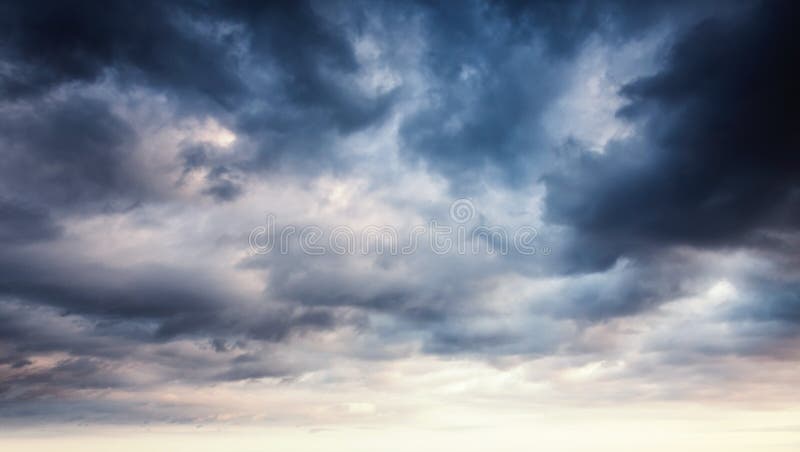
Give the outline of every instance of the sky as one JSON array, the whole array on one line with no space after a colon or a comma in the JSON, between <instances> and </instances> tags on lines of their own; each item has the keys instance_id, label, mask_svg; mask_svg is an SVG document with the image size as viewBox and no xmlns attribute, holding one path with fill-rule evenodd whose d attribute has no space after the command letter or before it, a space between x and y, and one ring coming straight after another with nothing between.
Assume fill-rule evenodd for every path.
<instances>
[{"instance_id":1,"label":"sky","mask_svg":"<svg viewBox=\"0 0 800 452\"><path fill-rule=\"evenodd\" d=\"M800 7L792 1L321 1L265 2L205 1L64 1L0 1L0 449L40 451L395 451L448 449L466 451L787 451L800 449L800 90Z\"/></svg>"}]
</instances>

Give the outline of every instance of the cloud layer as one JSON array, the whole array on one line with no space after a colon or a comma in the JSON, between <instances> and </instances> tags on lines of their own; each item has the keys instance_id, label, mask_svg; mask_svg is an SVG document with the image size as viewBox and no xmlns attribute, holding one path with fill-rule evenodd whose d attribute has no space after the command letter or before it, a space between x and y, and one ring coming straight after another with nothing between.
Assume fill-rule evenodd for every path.
<instances>
[{"instance_id":1,"label":"cloud layer","mask_svg":"<svg viewBox=\"0 0 800 452\"><path fill-rule=\"evenodd\" d=\"M458 359L469 369L519 376L520 384L490 396L498 400L541 383L543 398L558 404L638 403L644 400L685 400L753 403L767 386L769 403L792 405L800 318L798 114L797 5L779 1L731 4L596 2L374 2L118 2L90 9L82 2L6 2L0 15L0 421L31 426L43 422L177 423L238 421L337 422L342 405L352 415L373 413L373 405L320 398L329 405L300 409L296 402L326 393L410 392L398 380L434 375ZM539 254L437 253L425 246L408 255L364 254L252 253L247 239L270 213L282 229L391 226L406 237L421 223L474 229L534 227ZM451 202L469 197L476 214L463 223L449 215ZM250 389L276 404L267 412L245 399ZM395 400L388 416L405 416L413 409ZM750 378L764 365L774 372L759 383ZM210 387L217 394L191 399Z\"/></svg>"}]
</instances>

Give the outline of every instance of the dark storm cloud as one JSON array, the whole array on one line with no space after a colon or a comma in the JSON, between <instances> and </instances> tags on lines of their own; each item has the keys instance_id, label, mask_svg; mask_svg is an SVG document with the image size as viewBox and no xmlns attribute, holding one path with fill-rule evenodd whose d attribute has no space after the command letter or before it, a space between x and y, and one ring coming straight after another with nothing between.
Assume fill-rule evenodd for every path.
<instances>
[{"instance_id":1,"label":"dark storm cloud","mask_svg":"<svg viewBox=\"0 0 800 452\"><path fill-rule=\"evenodd\" d=\"M0 379L0 397L11 404L0 410L0 417L15 412L21 402L30 405L31 415L47 417L46 403L33 401L78 397L74 392L90 389L139 388L143 385L177 380L201 383L293 375L300 370L297 364L284 363L261 348L283 342L309 331L328 330L351 320L328 309L281 305L265 300L246 300L229 288L224 281L199 270L189 271L154 265L118 268L82 261L74 256L66 257L17 248L8 248L0 252ZM126 377L126 365L156 366L148 372L148 383L136 382ZM175 348L177 343L207 344L212 338L216 345L197 351ZM42 365L38 359L54 355L66 357L51 365ZM241 359L251 353L259 359Z\"/></svg>"},{"instance_id":2,"label":"dark storm cloud","mask_svg":"<svg viewBox=\"0 0 800 452\"><path fill-rule=\"evenodd\" d=\"M800 143L794 125L798 119L797 67L789 56L800 52L792 33L800 17L794 3L764 2L734 14L720 15L697 24L680 35L659 72L627 84L621 92L630 102L618 114L638 126L640 134L608 145L604 154L582 153L564 156L561 170L546 176L548 219L570 226L572 234L562 256L566 271L592 271L609 268L625 256L638 262L631 279L605 281L601 288L590 290L570 303L557 306L577 318L587 315L601 319L652 308L687 293L687 289L704 271L687 260L684 265L664 264L668 249L683 246L718 249L745 248L786 265L772 269L779 277L760 277L760 283L747 282L747 300L737 304L736 313L717 321L728 322L737 334L726 344L687 337L686 343L670 354L670 359L692 361L703 355L736 354L778 355L793 328L797 301L791 296L793 260L798 245L784 236L798 227L800 164L796 152ZM581 285L573 285L566 292L581 292Z\"/></svg>"},{"instance_id":3,"label":"dark storm cloud","mask_svg":"<svg viewBox=\"0 0 800 452\"><path fill-rule=\"evenodd\" d=\"M281 69L277 75L281 92L277 99L280 104L296 107L302 113L273 110L274 106L256 104L256 113L242 116L244 130L256 132L272 121L279 123L274 132L280 135L286 132L287 128L307 126L318 122L331 124L341 131L352 131L381 118L389 104L390 96L371 98L359 91L347 77L357 72L359 68L351 40L355 31L346 29L332 20L325 20L324 15L344 21L349 19L334 8L326 9L324 4L313 5L306 2L250 3L223 3L220 9L245 24L252 54L256 61L275 64Z\"/></svg>"},{"instance_id":4,"label":"dark storm cloud","mask_svg":"<svg viewBox=\"0 0 800 452\"><path fill-rule=\"evenodd\" d=\"M767 338L796 337L800 336L800 278L788 278L774 275L761 275L748 278L744 287L745 293L742 300L730 308L728 313L732 320L751 324L758 327L760 336Z\"/></svg>"},{"instance_id":5,"label":"dark storm cloud","mask_svg":"<svg viewBox=\"0 0 800 452\"><path fill-rule=\"evenodd\" d=\"M102 100L79 96L70 96L64 99L46 99L25 105L0 107L0 144L3 149L3 158L0 164L0 192L20 203L47 210L52 209L62 214L73 209L114 210L130 206L147 194L147 189L134 173L131 160L137 138L135 131L126 122L111 111L108 104Z\"/></svg>"},{"instance_id":6,"label":"dark storm cloud","mask_svg":"<svg viewBox=\"0 0 800 452\"><path fill-rule=\"evenodd\" d=\"M523 177L541 154L535 151L543 145L537 119L562 86L558 56L543 55L537 47L536 35L528 30L527 36L520 36L520 29L496 9L486 9L481 3L473 3L471 8L451 8L445 3L432 3L424 15L427 49L424 62L431 78L427 96L431 104L404 121L402 135L408 149L460 185L473 180L488 168L496 168L513 181Z\"/></svg>"},{"instance_id":7,"label":"dark storm cloud","mask_svg":"<svg viewBox=\"0 0 800 452\"><path fill-rule=\"evenodd\" d=\"M262 340L281 341L295 328L330 328L336 323L331 313L320 310L287 309L264 303L252 306L228 291L224 282L200 271L191 271L151 265L137 268L115 269L88 263L84 264L73 258L66 262L54 256L32 259L26 254L8 252L1 256L0 296L59 308L68 314L75 314L121 324L141 322L144 328L129 330L138 334L149 330L151 339L166 340L177 336L242 335ZM116 333L126 332L123 327Z\"/></svg>"},{"instance_id":8,"label":"dark storm cloud","mask_svg":"<svg viewBox=\"0 0 800 452\"><path fill-rule=\"evenodd\" d=\"M210 186L203 192L212 196L216 199L222 201L230 201L236 198L242 191L241 185L236 182L236 176L226 166L216 166L205 176Z\"/></svg>"},{"instance_id":9,"label":"dark storm cloud","mask_svg":"<svg viewBox=\"0 0 800 452\"><path fill-rule=\"evenodd\" d=\"M0 98L18 105L59 90L78 91L97 83L108 82L124 93L136 88L164 95L179 106L179 113L188 116L214 115L255 147L255 154L229 169L244 172L287 165L298 171L311 171L334 164L336 159L326 141L336 135L350 133L383 119L394 101L394 93L368 94L354 83L360 69L351 41L358 33L358 14L348 14L332 5L298 2L138 2L118 1L97 8L90 2L7 2L1 7L0 46ZM207 193L220 200L230 200L241 192L241 187L229 180L210 180ZM74 124L92 127L90 118L77 117ZM309 166L310 158L318 163Z\"/></svg>"},{"instance_id":10,"label":"dark storm cloud","mask_svg":"<svg viewBox=\"0 0 800 452\"><path fill-rule=\"evenodd\" d=\"M205 187L202 194L210 196L216 200L222 202L235 200L243 191L244 172L237 168L227 164L224 158L213 158L214 147L209 145L190 145L182 150L180 154L183 169L181 177L177 181L178 186L185 185L187 177L191 175L196 171L205 171L204 177Z\"/></svg>"},{"instance_id":11,"label":"dark storm cloud","mask_svg":"<svg viewBox=\"0 0 800 452\"><path fill-rule=\"evenodd\" d=\"M447 2L429 2L421 9L427 48L424 59L425 74L430 78L426 95L428 104L404 122L401 133L409 150L452 180L458 191L475 190L475 182L488 173L517 187L548 164L550 142L540 120L547 109L566 87L570 64L584 43L592 36L617 44L640 37L644 31L659 23L682 20L690 11L703 10L703 3L676 2L668 7L650 2L543 2L468 2L466 7L455 8Z\"/></svg>"},{"instance_id":12,"label":"dark storm cloud","mask_svg":"<svg viewBox=\"0 0 800 452\"><path fill-rule=\"evenodd\" d=\"M9 245L26 243L55 238L60 234L60 229L47 212L39 208L6 199L0 198L0 244Z\"/></svg>"},{"instance_id":13,"label":"dark storm cloud","mask_svg":"<svg viewBox=\"0 0 800 452\"><path fill-rule=\"evenodd\" d=\"M795 264L765 233L794 228L799 220L797 78L796 6L769 2L744 15L740 4L686 31L683 27L713 13L697 3L601 2L330 3L322 2L31 2L0 4L0 418L101 420L152 419L192 420L173 406L153 414L154 407L87 399L87 392L182 382L202 384L293 375L322 363L282 362L274 351L302 335L346 326L378 337L371 357L397 356L391 345L401 342L420 344L422 352L441 355L536 356L561 353L569 332L560 330L562 322L579 327L643 313L676 298L695 293L702 269L663 253L671 245L714 246L746 244ZM148 263L132 263L89 250L84 256L68 244L72 235L99 248L102 239L71 230L69 220L103 217L161 203L152 215L181 216L187 210L236 206L249 181L279 169L298 179L331 168L346 171L351 163L338 153L340 139L384 123L400 105L412 111L400 120L401 158L418 161L447 178L457 190L480 190L480 181L520 188L553 164L563 169L545 176L548 218L566 226L563 244L545 270L531 259L450 259L421 252L405 260L383 257L253 256L237 269L249 285L265 284L261 297L241 295L238 278L202 266L193 249L182 256L161 256L161 243L137 245ZM542 117L563 92L577 56L591 38L609 45L631 42L665 23L681 34L659 73L627 84L621 93L630 101L619 115L639 125L641 134L609 145L604 153L553 157ZM177 145L173 179L159 185L143 163L142 145L162 146L142 125L124 108L128 93L164 100L169 120L211 118L237 136L229 148L186 139ZM789 276L779 281L767 278L752 283L752 300L729 315L754 334L772 339L767 326L781 324L781 335L798 325L798 285ZM512 313L491 311L505 305L504 278L543 276L573 278L547 300L522 300ZM399 75L399 86L384 91L362 88L364 65L355 47L360 38L378 41L379 66ZM413 68L399 48L405 39L422 48ZM208 200L166 192L198 183ZM146 382L126 377L133 365Z\"/></svg>"},{"instance_id":14,"label":"dark storm cloud","mask_svg":"<svg viewBox=\"0 0 800 452\"><path fill-rule=\"evenodd\" d=\"M607 255L597 263L607 265L621 254L676 244L716 247L740 243L759 230L793 229L798 225L800 158L796 152L800 144L796 130L800 97L796 81L799 75L794 56L800 54L800 48L793 34L800 19L796 5L791 2L764 2L746 13L709 19L688 30L675 44L663 68L657 74L634 81L621 90L630 102L618 114L639 124L645 135L610 145L602 155L584 153L564 171L546 177L548 217L576 228L583 243L600 243Z\"/></svg>"},{"instance_id":15,"label":"dark storm cloud","mask_svg":"<svg viewBox=\"0 0 800 452\"><path fill-rule=\"evenodd\" d=\"M249 266L269 268L269 287L267 292L269 297L316 309L354 308L367 313L385 313L408 322L412 327L431 326L445 320L454 303L465 303L471 284L453 280L440 272L434 273L441 278L436 285L430 280L436 278L419 277L412 280L397 273L397 268L373 268L370 272L359 268L355 259L345 256L298 256L279 256L274 260L248 262ZM363 319L353 318L357 324L363 323ZM369 259L373 257L359 257L358 260Z\"/></svg>"},{"instance_id":16,"label":"dark storm cloud","mask_svg":"<svg viewBox=\"0 0 800 452\"><path fill-rule=\"evenodd\" d=\"M632 316L654 308L664 303L692 293L696 288L698 279L702 282L702 275L696 265L679 257L671 256L662 256L658 259L621 261L607 271L582 275L561 290L553 299L549 299L537 306L536 310L560 318L592 322L600 322L619 317Z\"/></svg>"},{"instance_id":17,"label":"dark storm cloud","mask_svg":"<svg viewBox=\"0 0 800 452\"><path fill-rule=\"evenodd\" d=\"M83 1L36 1L32 2L5 2L2 8L2 57L10 66L3 73L0 95L13 99L40 94L60 84L74 82L91 83L106 75L116 75L128 80L141 78L147 83L173 90L198 94L223 104L231 102L244 92L236 71L236 65L231 56L229 35L214 36L213 29L204 29L201 23L192 28L192 20L202 20L204 13L199 2L181 2L172 4L150 1L141 2L121 1L101 5Z\"/></svg>"},{"instance_id":18,"label":"dark storm cloud","mask_svg":"<svg viewBox=\"0 0 800 452\"><path fill-rule=\"evenodd\" d=\"M188 369L202 369L186 380L210 382L288 375L296 371L296 366L284 365L255 350L263 343L279 343L305 331L331 329L343 320L331 309L277 304L262 300L244 300L222 281L200 271L154 265L137 267L85 261L77 256L51 254L43 248L19 248L60 237L62 220L75 216L117 213L171 197L153 184L139 154L140 130L115 107L115 94L139 90L149 95L164 93L184 117L216 117L257 150L255 159L209 157L214 149L187 149L175 164L185 172L206 169L204 193L220 201L230 201L242 193L243 173L272 165L282 155L324 152L327 148L309 140L309 126L321 140L329 134L352 132L381 118L390 106L391 96L370 97L351 85L358 68L348 31L306 3L267 4L184 2L116 2L97 7L86 2L7 2L2 5L0 35L0 142L3 156L0 167L0 302L2 331L3 397L12 400L73 397L76 390L117 387L116 369L130 361L157 362L162 367L155 379L174 380ZM159 356L157 350L181 340L207 341L214 338L219 358L198 360L179 352ZM69 357L43 370L37 357L63 353ZM30 405L31 415L43 416L48 404ZM24 416L13 405L1 411L0 416ZM257 359L241 358L252 352ZM104 409L99 401L91 409Z\"/></svg>"},{"instance_id":19,"label":"dark storm cloud","mask_svg":"<svg viewBox=\"0 0 800 452\"><path fill-rule=\"evenodd\" d=\"M629 102L618 114L638 127L632 138L610 143L602 154L584 152L566 156L559 171L546 176L548 219L569 226L573 235L563 257L570 273L610 268L624 257L637 261L633 279L603 285L607 289L587 291L585 300L568 311L571 316L591 315L595 307L604 311L600 318L610 317L615 305L640 312L697 290L696 280L715 271L688 259L665 267L665 257L671 249L688 247L721 251L743 249L769 262L768 270L749 269L731 280L740 293L730 304L709 313L708 324L677 338L672 331L648 345L667 362L686 367L721 356L785 358L791 355L797 336L798 309L796 259L800 204L800 137L797 133L799 91L796 82L800 74L792 56L800 54L794 31L800 23L800 11L793 2L761 2L739 12L708 18L679 35L658 73L628 83L620 92ZM729 333L723 339L713 335L722 324ZM580 285L573 285L566 292L580 291Z\"/></svg>"}]
</instances>

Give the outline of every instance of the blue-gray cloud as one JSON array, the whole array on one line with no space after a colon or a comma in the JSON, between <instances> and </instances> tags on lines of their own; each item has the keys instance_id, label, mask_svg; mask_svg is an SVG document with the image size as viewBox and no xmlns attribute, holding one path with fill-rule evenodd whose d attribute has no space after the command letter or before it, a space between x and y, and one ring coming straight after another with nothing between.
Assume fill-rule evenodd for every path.
<instances>
[{"instance_id":1,"label":"blue-gray cloud","mask_svg":"<svg viewBox=\"0 0 800 452\"><path fill-rule=\"evenodd\" d=\"M0 419L69 419L70 407L119 419L192 419L157 415L142 405L83 400L93 391L139 388L173 382L202 384L263 378L289 378L334 359L282 361L273 353L305 335L346 329L372 339L373 351L353 350L355 356L392 360L398 343L418 343L420 353L490 358L595 353L577 342L587 329L648 314L677 299L699 295L701 286L726 275L696 256L701 253L741 252L773 265L735 273L742 296L716 319L732 326L738 340L724 346L695 344L690 336L663 360L686 363L717 354L777 356L776 347L795 336L799 322L796 230L800 195L797 123L797 7L791 2L744 2L734 5L610 1L536 2L208 2L111 2L100 7L83 2L3 2L0 16ZM87 234L75 222L135 217L157 229L180 215L232 206L263 180L306 181L333 175L366 179L371 190L394 189L383 175L407 172L442 183L447 193L504 193L521 204L536 185L544 195L544 226L552 229L555 252L547 261L520 255L463 258L420 252L412 256L231 256L230 242L247 236L209 221L212 254L192 251L168 259L158 254L163 243L138 244L147 256L133 263L69 246ZM545 118L570 87L577 60L590 43L619 48L657 38L670 48L653 72L618 81L624 105L616 114L633 132L609 141L600 154L556 141ZM228 148L209 142L154 140L150 135L186 121L212 119L236 139ZM398 148L365 162L342 150L354 138ZM401 207L429 217L437 202L420 188L420 198ZM558 287L525 294L510 293L515 279ZM126 377L126 362L152 366L145 382ZM131 105L150 101L163 116L131 114ZM369 86L388 72L392 81L384 90ZM92 247L104 248L103 237L91 237ZM663 341L646 345L663 352Z\"/></svg>"}]
</instances>

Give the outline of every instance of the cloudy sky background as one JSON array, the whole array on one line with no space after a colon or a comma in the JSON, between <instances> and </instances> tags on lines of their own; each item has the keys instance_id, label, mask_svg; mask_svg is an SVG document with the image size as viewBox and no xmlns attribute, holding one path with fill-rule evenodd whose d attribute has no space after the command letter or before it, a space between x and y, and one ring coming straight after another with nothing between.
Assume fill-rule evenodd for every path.
<instances>
[{"instance_id":1,"label":"cloudy sky background","mask_svg":"<svg viewBox=\"0 0 800 452\"><path fill-rule=\"evenodd\" d=\"M798 7L792 2L463 2L110 2L2 2L0 14L0 448L11 450L266 450L601 450L796 450L800 445L800 153ZM538 254L438 253L424 246L409 255L252 253L249 234L273 214L279 227L393 226L404 235L432 221L454 226L449 207L457 199L468 199L476 211L465 226L535 227Z\"/></svg>"}]
</instances>

